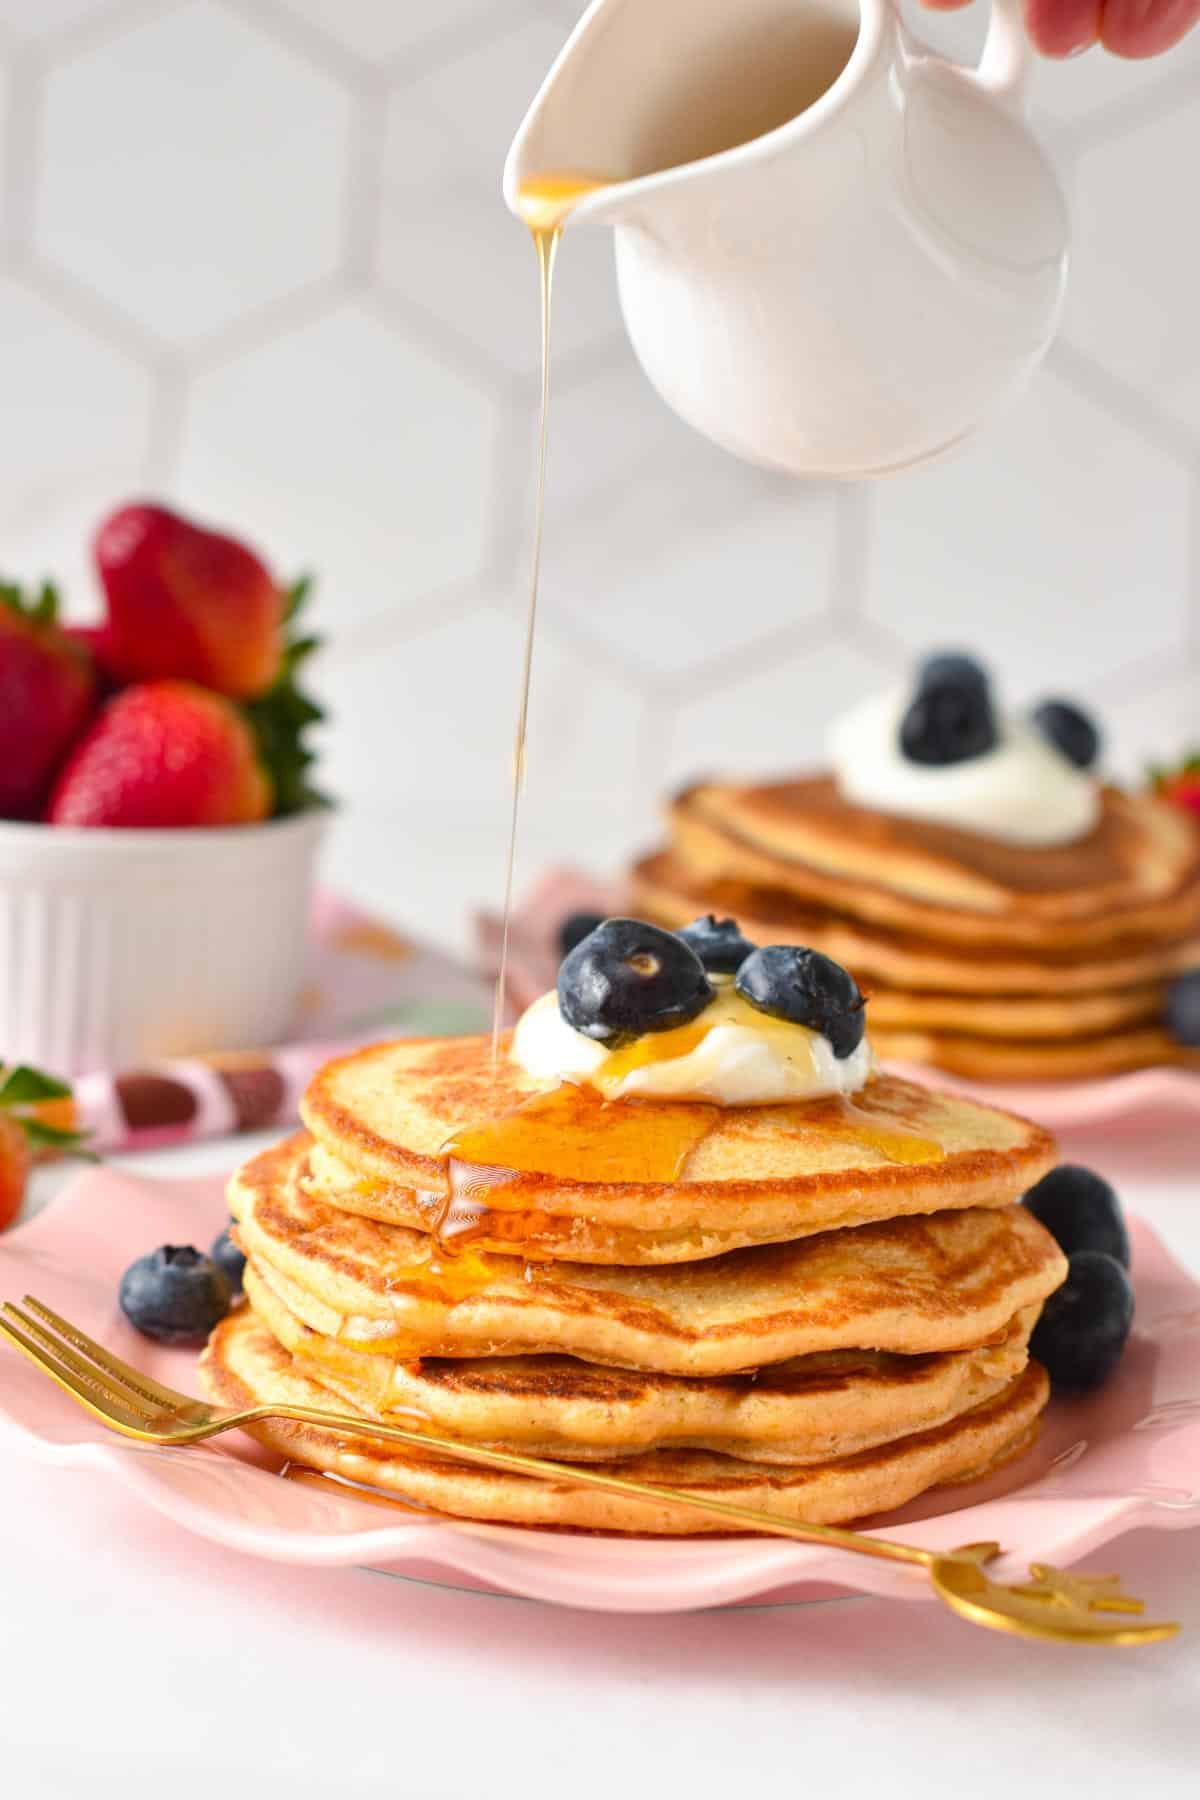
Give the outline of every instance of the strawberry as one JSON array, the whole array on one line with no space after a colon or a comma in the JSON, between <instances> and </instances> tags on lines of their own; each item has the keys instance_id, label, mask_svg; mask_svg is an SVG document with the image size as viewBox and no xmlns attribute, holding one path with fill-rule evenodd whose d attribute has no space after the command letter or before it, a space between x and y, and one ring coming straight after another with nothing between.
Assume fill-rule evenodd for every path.
<instances>
[{"instance_id":1,"label":"strawberry","mask_svg":"<svg viewBox=\"0 0 1200 1800\"><path fill-rule=\"evenodd\" d=\"M255 734L239 709L224 697L183 681L158 681L126 688L109 701L67 762L53 792L47 818L52 825L141 828L220 826L252 823L266 818L272 810L273 783L260 761Z\"/></svg>"},{"instance_id":2,"label":"strawberry","mask_svg":"<svg viewBox=\"0 0 1200 1800\"><path fill-rule=\"evenodd\" d=\"M1172 769L1155 768L1151 770L1151 782L1154 790L1159 797L1200 817L1200 752L1193 752Z\"/></svg>"},{"instance_id":3,"label":"strawberry","mask_svg":"<svg viewBox=\"0 0 1200 1800\"><path fill-rule=\"evenodd\" d=\"M35 818L40 814L52 782L66 754L84 730L95 703L95 678L89 658L57 624L57 595L53 586L45 582L36 597L25 599L18 588L0 582L0 817Z\"/></svg>"},{"instance_id":4,"label":"strawberry","mask_svg":"<svg viewBox=\"0 0 1200 1800\"><path fill-rule=\"evenodd\" d=\"M172 679L187 680L234 698L247 699L262 694L276 678L282 658L285 596L259 557L234 539L197 526L161 505L137 504L121 507L100 525L92 547L107 599L107 618L99 654L102 665L120 683Z\"/></svg>"},{"instance_id":5,"label":"strawberry","mask_svg":"<svg viewBox=\"0 0 1200 1800\"><path fill-rule=\"evenodd\" d=\"M37 1153L79 1150L83 1136L73 1129L74 1111L70 1087L23 1064L8 1070L0 1069L0 1231L12 1223L21 1207L31 1165Z\"/></svg>"}]
</instances>

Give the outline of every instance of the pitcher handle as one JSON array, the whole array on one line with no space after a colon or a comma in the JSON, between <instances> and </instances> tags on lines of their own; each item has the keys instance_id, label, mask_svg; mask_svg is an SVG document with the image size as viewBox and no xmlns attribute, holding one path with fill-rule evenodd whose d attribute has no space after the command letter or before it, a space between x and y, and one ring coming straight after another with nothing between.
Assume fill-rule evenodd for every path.
<instances>
[{"instance_id":1,"label":"pitcher handle","mask_svg":"<svg viewBox=\"0 0 1200 1800\"><path fill-rule=\"evenodd\" d=\"M976 80L997 100L1023 112L1027 86L1033 64L1033 52L1023 25L1023 0L992 0L990 25L976 72Z\"/></svg>"}]
</instances>

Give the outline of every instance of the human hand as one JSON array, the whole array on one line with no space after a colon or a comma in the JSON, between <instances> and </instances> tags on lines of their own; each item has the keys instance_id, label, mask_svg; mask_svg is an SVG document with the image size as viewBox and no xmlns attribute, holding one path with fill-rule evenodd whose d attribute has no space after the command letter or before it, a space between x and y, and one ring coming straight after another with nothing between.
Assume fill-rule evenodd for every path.
<instances>
[{"instance_id":1,"label":"human hand","mask_svg":"<svg viewBox=\"0 0 1200 1800\"><path fill-rule=\"evenodd\" d=\"M1116 56L1132 59L1155 57L1179 42L1200 20L1200 0L1024 0L1026 29L1035 47L1048 57L1063 58L1099 44ZM932 10L956 10L971 0L923 0Z\"/></svg>"}]
</instances>

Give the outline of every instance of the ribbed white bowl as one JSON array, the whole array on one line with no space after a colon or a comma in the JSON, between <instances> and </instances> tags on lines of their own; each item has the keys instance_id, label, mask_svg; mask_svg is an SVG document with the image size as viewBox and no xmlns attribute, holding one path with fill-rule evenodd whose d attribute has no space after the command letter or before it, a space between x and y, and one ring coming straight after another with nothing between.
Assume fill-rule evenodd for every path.
<instances>
[{"instance_id":1,"label":"ribbed white bowl","mask_svg":"<svg viewBox=\"0 0 1200 1800\"><path fill-rule=\"evenodd\" d=\"M67 829L34 824L0 823L0 1061L31 1061L54 1073L71 1074L204 1050L254 1047L283 1037L293 1019L302 984L316 859L328 815L316 811L254 827L166 831Z\"/></svg>"}]
</instances>

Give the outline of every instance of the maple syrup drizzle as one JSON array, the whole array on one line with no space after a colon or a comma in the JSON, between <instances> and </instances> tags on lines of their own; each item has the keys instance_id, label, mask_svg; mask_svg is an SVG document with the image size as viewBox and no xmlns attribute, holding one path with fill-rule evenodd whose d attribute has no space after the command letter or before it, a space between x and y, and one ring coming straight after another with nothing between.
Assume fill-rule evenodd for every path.
<instances>
[{"instance_id":1,"label":"maple syrup drizzle","mask_svg":"<svg viewBox=\"0 0 1200 1800\"><path fill-rule=\"evenodd\" d=\"M493 1009L491 1057L493 1076L497 1067L506 1000L511 918L520 801L525 779L528 714L542 551L548 442L553 275L559 241L568 216L582 198L606 184L599 179L566 172L549 172L522 180L517 193L517 211L530 231L538 261L541 322L541 385L536 477L536 493L528 606L519 701L513 752L512 792L505 881L501 946Z\"/></svg>"},{"instance_id":2,"label":"maple syrup drizzle","mask_svg":"<svg viewBox=\"0 0 1200 1800\"><path fill-rule=\"evenodd\" d=\"M505 1208L504 1198L526 1173L595 1184L668 1184L678 1178L690 1154L713 1129L720 1109L716 1105L686 1101L606 1100L593 1090L567 1083L531 1097L500 1117L462 1129L446 1143L448 1189L433 1230L436 1243L453 1258L459 1248L483 1236L509 1242L519 1254L543 1215Z\"/></svg>"}]
</instances>

